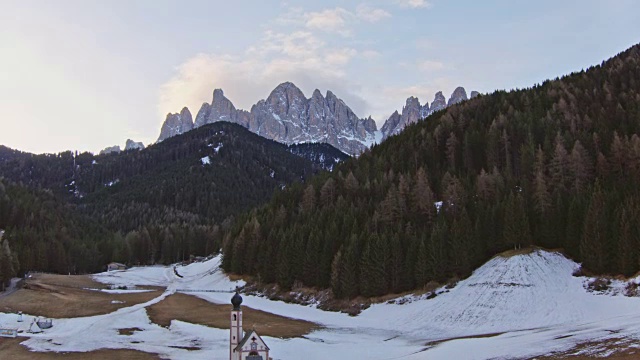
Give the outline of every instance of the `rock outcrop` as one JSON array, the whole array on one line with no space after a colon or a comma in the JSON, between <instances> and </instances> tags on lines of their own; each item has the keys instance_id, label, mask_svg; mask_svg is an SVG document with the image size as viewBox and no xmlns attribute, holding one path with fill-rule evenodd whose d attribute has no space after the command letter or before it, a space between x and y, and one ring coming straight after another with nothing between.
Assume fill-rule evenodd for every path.
<instances>
[{"instance_id":1,"label":"rock outcrop","mask_svg":"<svg viewBox=\"0 0 640 360\"><path fill-rule=\"evenodd\" d=\"M187 107L184 107L180 113L169 113L166 118L162 126L160 135L158 139L158 142L162 141L166 139L183 133L191 130L194 126L191 113Z\"/></svg>"},{"instance_id":2,"label":"rock outcrop","mask_svg":"<svg viewBox=\"0 0 640 360\"><path fill-rule=\"evenodd\" d=\"M125 147L125 151L130 150L143 150L145 147L143 143L141 142L136 142L130 139L127 139Z\"/></svg>"},{"instance_id":3,"label":"rock outcrop","mask_svg":"<svg viewBox=\"0 0 640 360\"><path fill-rule=\"evenodd\" d=\"M439 111L447 107L446 99L445 98L442 92L443 91L438 91L435 95L434 100L431 105L430 111L429 114Z\"/></svg>"},{"instance_id":4,"label":"rock outcrop","mask_svg":"<svg viewBox=\"0 0 640 360\"><path fill-rule=\"evenodd\" d=\"M324 97L317 89L308 100L300 89L290 82L286 82L277 86L266 98L253 105L250 112L236 108L230 100L225 97L221 89L214 90L211 103L204 103L198 111L193 128L219 121L227 121L239 124L264 137L288 144L307 142L326 142L351 155L359 154L380 138L375 122L372 118L361 119L340 99L329 90ZM181 124L173 113L171 119L168 115L163 128L172 129ZM178 135L179 131L167 132L168 134ZM160 140L164 138L162 130Z\"/></svg>"},{"instance_id":5,"label":"rock outcrop","mask_svg":"<svg viewBox=\"0 0 640 360\"><path fill-rule=\"evenodd\" d=\"M108 147L104 149L99 152L99 155L103 155L113 153L119 153L121 152L121 148L117 145L109 147Z\"/></svg>"},{"instance_id":6,"label":"rock outcrop","mask_svg":"<svg viewBox=\"0 0 640 360\"><path fill-rule=\"evenodd\" d=\"M467 94L464 88L462 87L457 87L452 94L448 101L447 106L450 106L466 100L468 100Z\"/></svg>"},{"instance_id":7,"label":"rock outcrop","mask_svg":"<svg viewBox=\"0 0 640 360\"><path fill-rule=\"evenodd\" d=\"M383 139L399 133L408 125L416 122L430 115L435 112L462 101L467 100L467 95L464 87L458 87L453 92L448 102L446 100L442 92L438 91L435 95L434 99L430 106L426 102L422 107L417 97L412 96L407 99L401 114L396 111L386 120L381 129ZM470 96L474 97L478 95L477 91L472 91Z\"/></svg>"},{"instance_id":8,"label":"rock outcrop","mask_svg":"<svg viewBox=\"0 0 640 360\"><path fill-rule=\"evenodd\" d=\"M398 133L408 125L414 123L430 114L428 102L423 107L417 98L412 96L407 99L400 115L396 110L385 123L381 129L382 133L385 138Z\"/></svg>"},{"instance_id":9,"label":"rock outcrop","mask_svg":"<svg viewBox=\"0 0 640 360\"><path fill-rule=\"evenodd\" d=\"M360 118L340 99L329 90L324 96L317 88L308 99L292 82L286 82L277 86L266 99L260 100L248 111L236 108L224 94L223 89L214 89L211 103L203 103L198 112L194 122L188 109L184 108L180 114L168 114L162 128L158 141L186 132L194 128L219 121L226 121L240 124L258 135L287 144L307 142L326 142L351 155L357 155L375 143L400 132L407 126L451 105L467 100L467 93L463 87L456 88L447 102L441 90L436 93L433 102L421 105L417 97L409 97L401 113L395 111L378 132L375 120L371 118ZM474 91L471 97L479 95Z\"/></svg>"},{"instance_id":10,"label":"rock outcrop","mask_svg":"<svg viewBox=\"0 0 640 360\"><path fill-rule=\"evenodd\" d=\"M475 91L471 91L470 96L469 98L472 99L478 96L479 94L479 92Z\"/></svg>"}]
</instances>

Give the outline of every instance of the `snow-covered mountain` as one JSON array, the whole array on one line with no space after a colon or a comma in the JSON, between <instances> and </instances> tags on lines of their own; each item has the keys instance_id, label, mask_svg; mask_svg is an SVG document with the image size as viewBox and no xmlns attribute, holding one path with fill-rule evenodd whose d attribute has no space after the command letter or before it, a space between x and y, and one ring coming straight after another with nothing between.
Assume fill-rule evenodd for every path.
<instances>
[{"instance_id":1,"label":"snow-covered mountain","mask_svg":"<svg viewBox=\"0 0 640 360\"><path fill-rule=\"evenodd\" d=\"M190 126L190 114L186 108L179 114L168 114L161 131L159 141L207 124L219 121L227 121L237 123L262 136L286 144L309 142L322 142L331 144L342 151L351 155L359 154L375 142L381 139L374 120L370 118L361 119L340 99L329 90L324 97L317 89L308 100L300 89L290 82L286 82L277 86L267 98L253 105L250 112L236 108L220 88L214 90L211 103L203 103L195 118L195 122Z\"/></svg>"},{"instance_id":2,"label":"snow-covered mountain","mask_svg":"<svg viewBox=\"0 0 640 360\"><path fill-rule=\"evenodd\" d=\"M383 139L401 132L406 126L426 117L435 112L468 99L466 91L463 87L457 87L451 95L447 102L441 91L437 92L431 105L427 102L422 106L417 98L412 96L407 99L401 113L395 111L383 125L381 129ZM471 91L471 98L478 96L479 92Z\"/></svg>"}]
</instances>

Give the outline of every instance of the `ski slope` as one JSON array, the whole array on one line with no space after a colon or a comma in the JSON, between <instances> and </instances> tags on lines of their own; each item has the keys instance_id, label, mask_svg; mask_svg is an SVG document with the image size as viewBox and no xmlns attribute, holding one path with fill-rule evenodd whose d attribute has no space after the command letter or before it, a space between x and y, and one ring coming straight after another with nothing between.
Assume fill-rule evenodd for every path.
<instances>
[{"instance_id":1,"label":"ski slope","mask_svg":"<svg viewBox=\"0 0 640 360\"><path fill-rule=\"evenodd\" d=\"M625 338L635 340L640 338L640 299L616 295L595 294L584 289L589 278L571 276L579 265L558 253L536 250L530 253L506 257L497 256L479 268L469 277L450 289L439 289L436 298L428 299L424 296L406 296L396 303L375 304L355 317L340 313L322 311L313 306L305 306L269 300L258 296L244 296L243 305L280 315L316 322L325 327L302 338L284 339L263 337L271 349L270 355L275 359L294 359L304 352L306 360L323 359L454 359L528 358L559 351L566 351L583 342ZM160 327L149 320L145 308L176 292L195 290L214 290L222 292L188 292L213 303L228 303L233 289L244 283L231 281L220 269L220 256L204 262L175 267L153 266L97 274L93 277L98 281L119 286L151 285L167 287L162 295L146 303L124 308L110 314L74 319L54 319L54 327L41 334L29 334L25 345L36 351L87 351L102 348L127 348L156 353L172 359L225 359L228 355L228 331L174 320L169 328ZM142 329L129 336L117 336L117 329L135 327ZM0 314L0 323L15 321L15 314ZM190 352L179 347L198 346L201 350ZM21 326L28 326L29 316Z\"/></svg>"}]
</instances>

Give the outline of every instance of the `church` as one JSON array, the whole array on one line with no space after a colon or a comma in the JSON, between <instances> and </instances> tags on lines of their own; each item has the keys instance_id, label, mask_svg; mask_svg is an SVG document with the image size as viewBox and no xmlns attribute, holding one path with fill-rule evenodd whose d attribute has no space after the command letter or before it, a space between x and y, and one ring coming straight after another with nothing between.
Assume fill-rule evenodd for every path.
<instances>
[{"instance_id":1,"label":"church","mask_svg":"<svg viewBox=\"0 0 640 360\"><path fill-rule=\"evenodd\" d=\"M232 297L231 302L233 306L230 316L230 360L269 360L269 348L254 329L243 334L242 321L243 323L241 304L243 299L236 290L236 294Z\"/></svg>"}]
</instances>

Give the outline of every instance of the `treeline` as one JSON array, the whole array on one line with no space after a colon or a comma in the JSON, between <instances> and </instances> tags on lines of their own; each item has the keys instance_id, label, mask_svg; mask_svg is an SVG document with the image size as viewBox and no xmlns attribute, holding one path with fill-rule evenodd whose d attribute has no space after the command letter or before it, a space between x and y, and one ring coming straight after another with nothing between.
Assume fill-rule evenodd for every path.
<instances>
[{"instance_id":1,"label":"treeline","mask_svg":"<svg viewBox=\"0 0 640 360\"><path fill-rule=\"evenodd\" d=\"M640 195L637 190L640 177L640 49L635 46L600 65L528 89L509 92L500 91L473 99L435 114L341 166L334 173L321 175L278 194L267 206L253 211L235 223L223 242L225 271L256 275L260 281L277 283L286 288L299 284L332 289L337 297L371 296L414 289L433 281L442 282L451 278L468 276L472 270L498 252L530 245L562 249L593 272L631 275L640 269Z\"/></svg>"},{"instance_id":2,"label":"treeline","mask_svg":"<svg viewBox=\"0 0 640 360\"><path fill-rule=\"evenodd\" d=\"M125 234L111 231L94 219L82 214L72 205L61 201L48 190L34 190L0 178L0 228L5 231L0 244L0 280L7 282L10 278L28 271L42 271L75 274L102 271L108 262L115 261L131 264L151 264L160 263L167 264L185 260L193 254L201 255L215 253L220 249L221 231L219 226L209 226L194 224L163 226L159 225L145 226Z\"/></svg>"},{"instance_id":3,"label":"treeline","mask_svg":"<svg viewBox=\"0 0 640 360\"><path fill-rule=\"evenodd\" d=\"M296 154L287 146L258 136L236 124L215 123L166 140L143 150L96 156L89 153L69 153L34 155L0 146L0 181L6 189L0 196L0 229L6 229L5 238L11 253L13 270L2 271L3 276L33 270L63 273L82 273L100 271L110 261L137 264L171 263L188 259L192 255L207 255L219 251L222 235L235 215L267 201L274 190L309 177L322 170L326 159L344 159L348 157L331 146L295 145Z\"/></svg>"}]
</instances>

